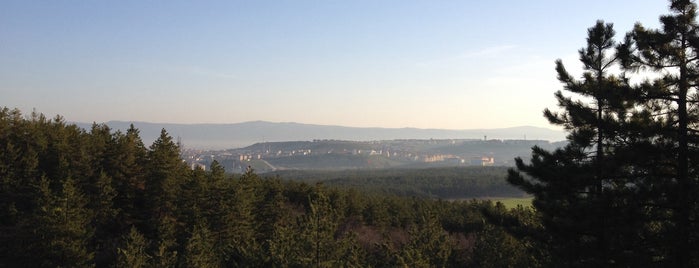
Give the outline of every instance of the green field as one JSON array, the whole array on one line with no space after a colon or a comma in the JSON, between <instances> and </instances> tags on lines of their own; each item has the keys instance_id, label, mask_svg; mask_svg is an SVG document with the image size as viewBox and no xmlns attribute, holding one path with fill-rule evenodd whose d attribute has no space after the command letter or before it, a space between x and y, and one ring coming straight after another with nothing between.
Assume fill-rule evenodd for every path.
<instances>
[{"instance_id":1,"label":"green field","mask_svg":"<svg viewBox=\"0 0 699 268\"><path fill-rule=\"evenodd\" d=\"M533 197L528 197L526 198L493 198L489 200L492 200L490 201L503 203L503 205L509 209L515 208L519 205L521 205L525 207L531 207L532 203Z\"/></svg>"}]
</instances>

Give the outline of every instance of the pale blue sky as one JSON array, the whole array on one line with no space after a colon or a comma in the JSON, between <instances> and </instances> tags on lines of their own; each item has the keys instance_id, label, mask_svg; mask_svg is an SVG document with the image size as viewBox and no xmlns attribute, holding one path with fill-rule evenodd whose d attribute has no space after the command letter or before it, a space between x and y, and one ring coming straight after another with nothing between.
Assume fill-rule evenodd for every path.
<instances>
[{"instance_id":1,"label":"pale blue sky","mask_svg":"<svg viewBox=\"0 0 699 268\"><path fill-rule=\"evenodd\" d=\"M120 120L177 123L232 123L257 120L370 127L407 127L461 129L505 127L527 125L549 127L540 114L545 107L555 107L553 93L561 87L555 78L554 60L561 57L572 72L578 71L576 51L585 44L586 29L600 19L614 23L620 40L636 21L657 28L658 15L667 13L668 1L616 1L602 0L580 1L377 1L6 1L0 1L0 106L21 108L26 114L34 108L50 116L60 114L70 121L97 122Z\"/></svg>"}]
</instances>

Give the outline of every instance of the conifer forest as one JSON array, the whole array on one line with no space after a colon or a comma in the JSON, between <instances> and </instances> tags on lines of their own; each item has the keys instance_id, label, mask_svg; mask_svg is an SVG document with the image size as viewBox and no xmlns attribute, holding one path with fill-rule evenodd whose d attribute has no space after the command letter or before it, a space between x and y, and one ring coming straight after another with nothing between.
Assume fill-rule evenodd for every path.
<instances>
[{"instance_id":1,"label":"conifer forest","mask_svg":"<svg viewBox=\"0 0 699 268\"><path fill-rule=\"evenodd\" d=\"M241 175L227 172L216 160L206 169L188 167L181 158L182 147L164 128L153 144L144 144L136 127L122 132L97 123L89 129L80 128L60 116L48 117L40 113L0 108L0 267L699 267L699 27L696 2L687 0L670 0L668 13L661 16L658 30L638 24L619 35L613 24L600 20L590 26L578 52L582 75L572 75L561 60L555 61L555 72L562 88L553 94L559 105L544 110L543 116L553 125L566 129L567 145L554 150L532 147L531 159L516 159L516 166L500 179L533 196L532 206L507 207L501 203L484 200L444 200L432 197L403 195L352 186L351 179L341 185L258 174L251 168Z\"/></svg>"}]
</instances>

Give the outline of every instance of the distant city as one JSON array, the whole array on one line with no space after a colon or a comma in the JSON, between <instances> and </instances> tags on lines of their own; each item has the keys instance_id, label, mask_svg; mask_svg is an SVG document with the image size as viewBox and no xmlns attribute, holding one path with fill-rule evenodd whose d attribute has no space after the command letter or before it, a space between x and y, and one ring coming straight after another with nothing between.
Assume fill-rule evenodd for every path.
<instances>
[{"instance_id":1,"label":"distant city","mask_svg":"<svg viewBox=\"0 0 699 268\"><path fill-rule=\"evenodd\" d=\"M125 131L132 124L139 130L144 143L148 146L158 137L163 128L182 145L182 156L190 167L207 169L215 159L229 172L240 173L250 167L259 173L288 170L336 170L359 169L415 168L464 166L513 166L515 157L529 159L533 145L549 150L562 146L565 135L564 131L535 127L519 127L496 129L455 130L402 128L365 128L287 123L278 123L259 121L231 124L164 124L141 122L110 121L106 123L111 129ZM89 130L92 124L78 123L80 127Z\"/></svg>"},{"instance_id":2,"label":"distant city","mask_svg":"<svg viewBox=\"0 0 699 268\"><path fill-rule=\"evenodd\" d=\"M513 166L515 157L528 158L533 146L551 149L562 145L562 143L553 143L544 140L452 139L406 139L408 140L362 141L321 140L284 142L263 142L242 148L222 150L209 150L183 149L183 157L190 167L206 169L215 160L224 166L228 172L239 173L250 167L261 173L282 170L331 170L354 169L411 168L459 166Z\"/></svg>"}]
</instances>

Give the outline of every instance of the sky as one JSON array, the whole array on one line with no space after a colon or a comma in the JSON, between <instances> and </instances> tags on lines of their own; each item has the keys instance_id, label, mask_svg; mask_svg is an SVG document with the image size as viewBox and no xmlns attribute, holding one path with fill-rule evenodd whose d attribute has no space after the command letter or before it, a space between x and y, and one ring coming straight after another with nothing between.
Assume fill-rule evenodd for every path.
<instances>
[{"instance_id":1,"label":"sky","mask_svg":"<svg viewBox=\"0 0 699 268\"><path fill-rule=\"evenodd\" d=\"M571 73L581 74L576 51L585 45L586 30L599 19L614 23L618 40L638 22L649 28L658 28L658 16L668 13L668 2L659 0L517 1L336 0L222 1L24 1L0 0L0 107L17 108L28 114L34 109L49 116L59 115L72 122L142 121L162 123L234 123L258 120L363 127L465 129L501 128L526 125L553 128L542 116L543 108L556 108L554 92L562 89L554 70L554 60L562 59Z\"/></svg>"}]
</instances>

